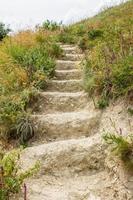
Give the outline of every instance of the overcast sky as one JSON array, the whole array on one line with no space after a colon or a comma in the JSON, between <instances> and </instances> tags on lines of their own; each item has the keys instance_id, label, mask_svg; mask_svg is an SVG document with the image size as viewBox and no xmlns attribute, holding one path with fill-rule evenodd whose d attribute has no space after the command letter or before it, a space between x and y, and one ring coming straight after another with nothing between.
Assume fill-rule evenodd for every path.
<instances>
[{"instance_id":1,"label":"overcast sky","mask_svg":"<svg viewBox=\"0 0 133 200\"><path fill-rule=\"evenodd\" d=\"M112 2L117 3L121 1L119 0L0 0L0 21L1 21L7 24L10 24L10 27L14 30L31 27L39 23L42 23L44 20L48 19L56 21L62 21L65 23L71 23L73 22L81 19L88 16L92 16L95 13L102 7L105 5L109 4Z\"/></svg>"}]
</instances>

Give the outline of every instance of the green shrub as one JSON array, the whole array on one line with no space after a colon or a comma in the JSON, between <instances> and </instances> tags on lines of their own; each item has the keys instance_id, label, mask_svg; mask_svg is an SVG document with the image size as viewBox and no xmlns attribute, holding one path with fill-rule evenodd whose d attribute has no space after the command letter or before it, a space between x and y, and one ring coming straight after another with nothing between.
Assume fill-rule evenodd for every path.
<instances>
[{"instance_id":1,"label":"green shrub","mask_svg":"<svg viewBox=\"0 0 133 200\"><path fill-rule=\"evenodd\" d=\"M73 32L70 27L64 27L60 32L58 35L58 41L62 43L75 44L76 40L75 41L76 38Z\"/></svg>"},{"instance_id":2,"label":"green shrub","mask_svg":"<svg viewBox=\"0 0 133 200\"><path fill-rule=\"evenodd\" d=\"M92 50L92 55L88 57L90 58L85 62L85 78L84 82L85 84L85 88L89 93L90 94L94 94L98 95L103 96L107 99L119 97L119 96L123 95L128 97L132 93L133 89L133 67L132 69L133 58L128 51L126 53L127 55L119 57L117 54L114 57L114 50L111 50L111 47L106 47L106 48L101 45L98 45L100 46Z\"/></svg>"},{"instance_id":3,"label":"green shrub","mask_svg":"<svg viewBox=\"0 0 133 200\"><path fill-rule=\"evenodd\" d=\"M7 35L11 30L7 27L4 25L6 24L0 23L0 41L2 41Z\"/></svg>"},{"instance_id":4,"label":"green shrub","mask_svg":"<svg viewBox=\"0 0 133 200\"><path fill-rule=\"evenodd\" d=\"M74 44L75 43L74 38L73 36L68 34L64 32L63 34L63 32L59 34L59 42L63 43Z\"/></svg>"},{"instance_id":5,"label":"green shrub","mask_svg":"<svg viewBox=\"0 0 133 200\"><path fill-rule=\"evenodd\" d=\"M60 27L62 24L62 22L58 23L53 21L47 20L44 22L43 21L42 27L43 29L53 31L60 29Z\"/></svg>"},{"instance_id":6,"label":"green shrub","mask_svg":"<svg viewBox=\"0 0 133 200\"><path fill-rule=\"evenodd\" d=\"M111 146L112 150L116 155L120 157L123 162L127 165L131 167L133 167L133 137L132 135L125 137L121 135L115 134L114 134L107 133L103 135L103 138L107 144Z\"/></svg>"},{"instance_id":7,"label":"green shrub","mask_svg":"<svg viewBox=\"0 0 133 200\"><path fill-rule=\"evenodd\" d=\"M107 107L109 104L109 99L106 97L100 97L100 99L98 101L98 107L99 109L103 109Z\"/></svg>"},{"instance_id":8,"label":"green shrub","mask_svg":"<svg viewBox=\"0 0 133 200\"><path fill-rule=\"evenodd\" d=\"M20 119L17 120L16 127L16 131L17 133L15 134L19 140L19 143L22 145L26 145L28 141L32 138L33 138L34 134L34 127L31 121L29 116L26 114L24 115L18 118Z\"/></svg>"},{"instance_id":9,"label":"green shrub","mask_svg":"<svg viewBox=\"0 0 133 200\"><path fill-rule=\"evenodd\" d=\"M103 31L101 30L91 30L88 32L88 36L90 40L95 40L97 38L102 36L103 35Z\"/></svg>"},{"instance_id":10,"label":"green shrub","mask_svg":"<svg viewBox=\"0 0 133 200\"><path fill-rule=\"evenodd\" d=\"M36 70L34 71L40 70L44 72L47 76L52 76L53 72L54 74L55 66L55 62L53 58L49 56L48 52L42 47L38 47L36 48L30 49L26 54L24 57L24 61L23 65L26 66L32 66L33 68L32 72L33 71ZM31 72L30 73L31 75Z\"/></svg>"},{"instance_id":11,"label":"green shrub","mask_svg":"<svg viewBox=\"0 0 133 200\"><path fill-rule=\"evenodd\" d=\"M47 85L47 80L46 76L42 70L38 70L33 74L32 81L33 81L32 84L35 88L39 90L46 89ZM53 73L54 75L54 70Z\"/></svg>"},{"instance_id":12,"label":"green shrub","mask_svg":"<svg viewBox=\"0 0 133 200\"><path fill-rule=\"evenodd\" d=\"M27 52L27 49L18 44L11 44L11 45L7 47L7 54L8 52L10 56L11 55L15 60L16 61L20 64L23 64L24 62L24 58Z\"/></svg>"},{"instance_id":13,"label":"green shrub","mask_svg":"<svg viewBox=\"0 0 133 200\"><path fill-rule=\"evenodd\" d=\"M87 50L88 46L88 39L86 37L82 37L84 38L81 38L78 44L79 48L83 51Z\"/></svg>"},{"instance_id":14,"label":"green shrub","mask_svg":"<svg viewBox=\"0 0 133 200\"><path fill-rule=\"evenodd\" d=\"M60 46L55 43L54 42L51 46L51 47L48 52L49 52L49 54L53 57L58 58L62 56L63 52L63 51Z\"/></svg>"},{"instance_id":15,"label":"green shrub","mask_svg":"<svg viewBox=\"0 0 133 200\"><path fill-rule=\"evenodd\" d=\"M122 95L126 95L131 94L129 93L133 91L133 65L132 67L133 61L133 56L129 56L131 55L124 57L117 63L113 65L112 79L112 83L114 88L113 90L115 90L115 93L117 96Z\"/></svg>"},{"instance_id":16,"label":"green shrub","mask_svg":"<svg viewBox=\"0 0 133 200\"><path fill-rule=\"evenodd\" d=\"M13 58L26 69L28 75L30 80L32 80L32 78L37 70L43 71L47 76L52 76L54 72L55 66L54 58L53 59L52 56L54 57L55 56L54 53L57 57L60 53L60 48L59 50L57 46L53 46L51 49L45 50L47 49L43 46L40 46L34 47L30 49L27 49L21 46L15 45L10 45L12 46L8 47L8 51ZM53 55L50 57L49 53L50 53Z\"/></svg>"},{"instance_id":17,"label":"green shrub","mask_svg":"<svg viewBox=\"0 0 133 200\"><path fill-rule=\"evenodd\" d=\"M84 24L81 24L77 26L75 31L76 33L75 34L80 37L83 37L84 36L86 32L86 28Z\"/></svg>"},{"instance_id":18,"label":"green shrub","mask_svg":"<svg viewBox=\"0 0 133 200\"><path fill-rule=\"evenodd\" d=\"M129 107L127 110L130 115L133 116L133 109Z\"/></svg>"},{"instance_id":19,"label":"green shrub","mask_svg":"<svg viewBox=\"0 0 133 200\"><path fill-rule=\"evenodd\" d=\"M39 167L39 165L37 162L35 166L25 172L19 173L18 175L20 168L18 164L18 163L20 156L20 152L15 150L14 150L8 153L0 153L0 165L1 167L0 172L1 176L0 183L1 187L0 188L0 199L3 200L7 200L11 198L11 196L16 194L20 192L21 188L22 185L25 179L31 176L38 171Z\"/></svg>"},{"instance_id":20,"label":"green shrub","mask_svg":"<svg viewBox=\"0 0 133 200\"><path fill-rule=\"evenodd\" d=\"M22 93L15 95L17 94L15 94L11 96L5 96L0 99L0 137L6 139L17 138L17 133L16 126L17 122L20 118L26 111L28 105L34 95L33 91L27 90L26 89L22 91Z\"/></svg>"}]
</instances>

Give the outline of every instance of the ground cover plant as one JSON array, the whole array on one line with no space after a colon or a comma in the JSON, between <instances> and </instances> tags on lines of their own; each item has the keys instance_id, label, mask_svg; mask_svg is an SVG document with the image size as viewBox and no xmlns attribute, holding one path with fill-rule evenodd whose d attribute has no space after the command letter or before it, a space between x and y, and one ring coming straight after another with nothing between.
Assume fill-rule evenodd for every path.
<instances>
[{"instance_id":1,"label":"ground cover plant","mask_svg":"<svg viewBox=\"0 0 133 200\"><path fill-rule=\"evenodd\" d=\"M103 136L103 138L107 144L108 144L110 148L111 146L111 151L123 161L127 167L133 168L133 135L131 134L127 135L129 136L124 136L120 134L116 133L117 134L105 133Z\"/></svg>"},{"instance_id":2,"label":"ground cover plant","mask_svg":"<svg viewBox=\"0 0 133 200\"><path fill-rule=\"evenodd\" d=\"M11 198L11 196L16 194L20 192L21 190L22 185L23 187L24 181L25 179L31 176L37 172L39 168L39 163L37 163L30 169L24 172L21 172L20 174L20 170L19 161L18 163L20 156L20 150L13 150L7 153L0 152L0 199L3 200L7 200Z\"/></svg>"},{"instance_id":3,"label":"ground cover plant","mask_svg":"<svg viewBox=\"0 0 133 200\"><path fill-rule=\"evenodd\" d=\"M132 0L114 7L108 8L98 14L94 17L82 21L78 23L64 29L59 36L59 39L61 42L78 43L80 48L85 52L86 57L83 63L84 67L84 87L87 92L92 96L99 96L98 107L102 109L109 105L109 100L114 99L121 96L127 97L131 102L133 99L133 19L133 2ZM69 36L71 38L69 41Z\"/></svg>"}]
</instances>

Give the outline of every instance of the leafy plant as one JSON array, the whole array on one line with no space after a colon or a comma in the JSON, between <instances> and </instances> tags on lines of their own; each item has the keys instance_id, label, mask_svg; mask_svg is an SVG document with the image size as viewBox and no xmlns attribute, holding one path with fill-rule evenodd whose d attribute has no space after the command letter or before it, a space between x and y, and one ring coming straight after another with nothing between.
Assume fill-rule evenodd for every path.
<instances>
[{"instance_id":1,"label":"leafy plant","mask_svg":"<svg viewBox=\"0 0 133 200\"><path fill-rule=\"evenodd\" d=\"M16 124L19 118L25 113L30 102L35 94L32 90L26 89L19 93L16 94L16 93L11 96L6 95L2 96L1 95L0 104L0 137L8 140L17 138Z\"/></svg>"},{"instance_id":2,"label":"leafy plant","mask_svg":"<svg viewBox=\"0 0 133 200\"><path fill-rule=\"evenodd\" d=\"M4 23L0 23L0 41L2 41L7 35L11 30L10 31L9 27L6 27Z\"/></svg>"},{"instance_id":3,"label":"leafy plant","mask_svg":"<svg viewBox=\"0 0 133 200\"><path fill-rule=\"evenodd\" d=\"M91 29L88 33L88 36L90 40L93 40L97 38L102 36L103 35L103 31L101 30L96 29L96 31L94 28L92 31Z\"/></svg>"},{"instance_id":4,"label":"leafy plant","mask_svg":"<svg viewBox=\"0 0 133 200\"><path fill-rule=\"evenodd\" d=\"M46 76L42 70L37 70L34 74L32 78L33 84L34 87L39 90L41 89L45 89L47 84L47 77ZM55 71L51 72L54 73L54 72Z\"/></svg>"},{"instance_id":5,"label":"leafy plant","mask_svg":"<svg viewBox=\"0 0 133 200\"><path fill-rule=\"evenodd\" d=\"M108 98L103 96L104 97L101 97L98 101L98 107L99 109L103 109L107 107L109 105L109 101Z\"/></svg>"},{"instance_id":6,"label":"leafy plant","mask_svg":"<svg viewBox=\"0 0 133 200\"><path fill-rule=\"evenodd\" d=\"M17 132L17 134L16 134L19 139L20 144L24 145L28 143L27 142L34 136L34 128L32 123L28 115L26 116L24 116L20 118L19 119L17 122L16 128Z\"/></svg>"},{"instance_id":7,"label":"leafy plant","mask_svg":"<svg viewBox=\"0 0 133 200\"><path fill-rule=\"evenodd\" d=\"M58 38L59 42L71 44L74 44L76 40L75 41L75 36L73 32L70 32L72 31L68 28L70 27L64 27L60 32L58 35Z\"/></svg>"},{"instance_id":8,"label":"leafy plant","mask_svg":"<svg viewBox=\"0 0 133 200\"><path fill-rule=\"evenodd\" d=\"M42 27L43 29L53 31L60 29L60 27L62 24L62 22L58 23L53 21L47 20L43 23Z\"/></svg>"},{"instance_id":9,"label":"leafy plant","mask_svg":"<svg viewBox=\"0 0 133 200\"><path fill-rule=\"evenodd\" d=\"M127 110L130 115L133 115L133 109L129 107Z\"/></svg>"},{"instance_id":10,"label":"leafy plant","mask_svg":"<svg viewBox=\"0 0 133 200\"><path fill-rule=\"evenodd\" d=\"M6 200L10 199L12 195L16 195L15 194L20 192L21 188L22 185L25 179L31 176L38 171L39 167L39 163L37 163L30 169L26 171L21 173L19 172L20 168L18 162L20 158L20 151L16 150L12 150L11 152L7 153L0 153L0 167L1 165L0 172L0 196L1 200Z\"/></svg>"},{"instance_id":11,"label":"leafy plant","mask_svg":"<svg viewBox=\"0 0 133 200\"><path fill-rule=\"evenodd\" d=\"M88 42L87 44L88 41L86 37L82 37L84 38L81 38L78 44L79 48L83 51L87 50L88 46Z\"/></svg>"},{"instance_id":12,"label":"leafy plant","mask_svg":"<svg viewBox=\"0 0 133 200\"><path fill-rule=\"evenodd\" d=\"M107 144L111 146L113 152L115 152L115 154L119 156L122 160L123 161L129 166L133 167L133 136L131 135L130 135L126 137L125 137L121 135L115 134L105 133L103 136L103 138Z\"/></svg>"},{"instance_id":13,"label":"leafy plant","mask_svg":"<svg viewBox=\"0 0 133 200\"><path fill-rule=\"evenodd\" d=\"M76 35L81 37L85 35L84 34L86 33L86 28L84 24L79 24L76 29Z\"/></svg>"}]
</instances>

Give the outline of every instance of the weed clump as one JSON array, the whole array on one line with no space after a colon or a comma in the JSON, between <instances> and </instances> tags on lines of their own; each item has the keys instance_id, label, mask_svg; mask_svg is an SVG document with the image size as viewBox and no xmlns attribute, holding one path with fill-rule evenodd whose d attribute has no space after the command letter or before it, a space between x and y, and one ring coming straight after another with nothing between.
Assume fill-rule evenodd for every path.
<instances>
[{"instance_id":1,"label":"weed clump","mask_svg":"<svg viewBox=\"0 0 133 200\"><path fill-rule=\"evenodd\" d=\"M37 172L39 168L39 163L37 163L30 169L26 171L21 173L19 172L20 168L18 162L20 158L20 151L16 150L12 150L11 152L7 153L0 152L0 199L3 200L7 200L11 198L11 196L16 194L20 192L21 191L21 187L23 184L25 179L31 176Z\"/></svg>"},{"instance_id":2,"label":"weed clump","mask_svg":"<svg viewBox=\"0 0 133 200\"><path fill-rule=\"evenodd\" d=\"M102 30L94 29L93 31L93 29L89 31L88 34L88 38L91 40L95 40L97 38L102 36L103 35L103 31Z\"/></svg>"},{"instance_id":3,"label":"weed clump","mask_svg":"<svg viewBox=\"0 0 133 200\"><path fill-rule=\"evenodd\" d=\"M108 145L111 146L111 150L115 153L115 155L119 156L122 161L129 167L133 168L133 135L129 135L128 137L125 137L121 135L115 134L113 134L107 133L103 135L103 138Z\"/></svg>"}]
</instances>

